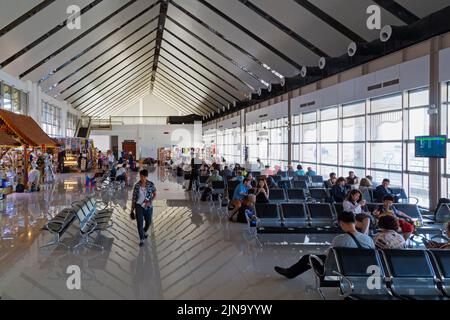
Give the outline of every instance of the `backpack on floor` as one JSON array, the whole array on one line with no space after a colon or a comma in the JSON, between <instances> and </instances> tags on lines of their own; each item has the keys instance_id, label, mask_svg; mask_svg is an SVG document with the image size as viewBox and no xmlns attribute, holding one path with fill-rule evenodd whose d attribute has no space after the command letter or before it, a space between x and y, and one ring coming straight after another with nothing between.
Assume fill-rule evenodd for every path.
<instances>
[{"instance_id":1,"label":"backpack on floor","mask_svg":"<svg viewBox=\"0 0 450 320\"><path fill-rule=\"evenodd\" d=\"M19 193L23 193L25 190L25 186L22 184L17 184L16 188L16 192Z\"/></svg>"}]
</instances>

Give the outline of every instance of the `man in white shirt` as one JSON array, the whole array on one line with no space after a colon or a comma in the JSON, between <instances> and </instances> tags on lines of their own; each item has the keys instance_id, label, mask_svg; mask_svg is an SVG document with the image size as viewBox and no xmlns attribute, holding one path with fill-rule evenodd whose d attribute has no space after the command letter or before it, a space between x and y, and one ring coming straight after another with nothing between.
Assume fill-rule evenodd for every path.
<instances>
[{"instance_id":1,"label":"man in white shirt","mask_svg":"<svg viewBox=\"0 0 450 320\"><path fill-rule=\"evenodd\" d=\"M39 184L40 176L40 172L36 167L34 164L32 170L29 171L28 176L28 190L31 192L35 191L39 191Z\"/></svg>"}]
</instances>

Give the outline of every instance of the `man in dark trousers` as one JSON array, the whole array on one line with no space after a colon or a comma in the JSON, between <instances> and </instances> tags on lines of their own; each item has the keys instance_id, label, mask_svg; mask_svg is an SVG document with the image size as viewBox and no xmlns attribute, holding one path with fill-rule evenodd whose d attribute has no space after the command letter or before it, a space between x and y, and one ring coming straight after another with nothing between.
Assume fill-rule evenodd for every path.
<instances>
[{"instance_id":1,"label":"man in dark trousers","mask_svg":"<svg viewBox=\"0 0 450 320\"><path fill-rule=\"evenodd\" d=\"M66 158L66 153L65 149L61 149L61 150L58 154L58 164L59 172L62 173L64 172L64 162Z\"/></svg>"}]
</instances>

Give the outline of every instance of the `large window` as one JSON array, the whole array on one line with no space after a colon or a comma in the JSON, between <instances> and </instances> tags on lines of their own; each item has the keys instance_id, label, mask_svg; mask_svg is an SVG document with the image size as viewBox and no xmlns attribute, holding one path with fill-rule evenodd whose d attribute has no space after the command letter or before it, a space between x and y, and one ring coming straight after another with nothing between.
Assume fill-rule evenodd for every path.
<instances>
[{"instance_id":1,"label":"large window","mask_svg":"<svg viewBox=\"0 0 450 320\"><path fill-rule=\"evenodd\" d=\"M222 130L217 131L217 155L225 158L228 163L241 163L241 127L228 129Z\"/></svg>"},{"instance_id":2,"label":"large window","mask_svg":"<svg viewBox=\"0 0 450 320\"><path fill-rule=\"evenodd\" d=\"M69 137L74 137L78 121L78 117L75 115L69 112L67 112L66 136Z\"/></svg>"},{"instance_id":3,"label":"large window","mask_svg":"<svg viewBox=\"0 0 450 320\"><path fill-rule=\"evenodd\" d=\"M428 98L428 88L360 101L335 107L322 108L317 111L292 116L292 158L294 166L299 162L305 166L314 166L321 175L327 176L331 172L335 172L342 176L346 176L351 169L359 176L372 175L378 184L384 178L390 178L392 186L402 186L410 196L419 198L420 204L425 207L429 205L428 187L428 159L415 158L414 151L414 140L416 136L429 134ZM450 170L446 173L450 179ZM446 187L450 183L445 181Z\"/></svg>"},{"instance_id":4,"label":"large window","mask_svg":"<svg viewBox=\"0 0 450 320\"><path fill-rule=\"evenodd\" d=\"M247 125L247 144L249 155L249 160L252 164L259 158L264 164L268 164L273 168L278 166L285 170L288 164L288 132L287 128L288 124L288 118L286 117Z\"/></svg>"},{"instance_id":5,"label":"large window","mask_svg":"<svg viewBox=\"0 0 450 320\"><path fill-rule=\"evenodd\" d=\"M57 107L50 104L44 101L42 103L42 109L41 120L43 129L48 135L53 137L57 137L61 136L61 110Z\"/></svg>"},{"instance_id":6,"label":"large window","mask_svg":"<svg viewBox=\"0 0 450 320\"><path fill-rule=\"evenodd\" d=\"M27 114L28 104L28 94L11 86L4 83L0 82L0 108L17 113L23 114Z\"/></svg>"}]
</instances>

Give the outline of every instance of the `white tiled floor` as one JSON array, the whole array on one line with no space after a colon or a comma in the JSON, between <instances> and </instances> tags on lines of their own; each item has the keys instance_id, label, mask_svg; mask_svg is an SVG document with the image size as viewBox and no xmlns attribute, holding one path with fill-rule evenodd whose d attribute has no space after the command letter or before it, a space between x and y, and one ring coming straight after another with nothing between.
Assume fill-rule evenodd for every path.
<instances>
[{"instance_id":1,"label":"white tiled floor","mask_svg":"<svg viewBox=\"0 0 450 320\"><path fill-rule=\"evenodd\" d=\"M102 252L94 249L78 252L68 251L62 247L46 249L38 249L51 238L46 232L40 232L47 212L54 213L91 192L82 186L83 175L70 174L60 175L56 184L46 186L45 190L38 193L10 195L1 205L0 280L0 296L4 299L231 299L318 299L312 274L308 272L294 280L283 279L272 270L274 265L289 266L307 251L320 252L327 247L265 245L262 249L244 238L245 225L220 221L215 211L206 204L194 204L173 175L162 168L153 169L150 177L156 184L158 191L158 199L155 203L154 221L151 234L144 248L139 248L135 222L128 218L130 189L113 193L104 193L100 196L114 207L113 228L103 234L101 241L106 249ZM66 270L69 265L78 265L81 269L81 290L68 290L66 284L67 277ZM63 237L63 242L69 244L78 241L77 228L74 224Z\"/></svg>"}]
</instances>

